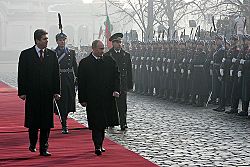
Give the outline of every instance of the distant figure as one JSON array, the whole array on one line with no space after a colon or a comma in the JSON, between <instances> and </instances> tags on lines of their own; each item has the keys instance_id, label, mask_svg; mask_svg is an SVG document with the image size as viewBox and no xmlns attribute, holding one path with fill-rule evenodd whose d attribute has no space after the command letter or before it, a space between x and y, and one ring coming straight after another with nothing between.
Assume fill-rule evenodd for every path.
<instances>
[{"instance_id":1,"label":"distant figure","mask_svg":"<svg viewBox=\"0 0 250 167\"><path fill-rule=\"evenodd\" d=\"M32 153L36 151L36 145L38 138L38 129L40 129L40 156L49 156L52 154L48 152L48 140L50 132L50 128L54 128L53 115L54 115L53 104L54 99L59 100L60 96L60 90L59 67L57 58L55 52L51 50L46 48L48 42L47 31L39 29L34 32L35 47L30 48L22 51L19 58L18 71L18 96L23 100L25 100L25 127L29 128L29 136L30 144L29 149Z\"/></svg>"},{"instance_id":2,"label":"distant figure","mask_svg":"<svg viewBox=\"0 0 250 167\"><path fill-rule=\"evenodd\" d=\"M106 54L105 52L105 56L109 56L113 57L117 64L121 75L121 92L120 96L117 100L120 123L121 130L124 131L127 127L128 129L127 122L127 91L129 91L133 89L132 75L132 65L131 61L130 54L122 49L122 40L123 34L121 33L117 33L113 35L112 35L109 40L112 41L112 46L113 46Z\"/></svg>"},{"instance_id":3,"label":"distant figure","mask_svg":"<svg viewBox=\"0 0 250 167\"><path fill-rule=\"evenodd\" d=\"M56 49L55 49L59 64L60 71L61 87L61 97L59 101L58 102L58 106L60 114L61 118L62 132L63 134L67 134L69 133L67 125L67 119L68 115L70 112L74 112L76 111L75 100L76 93L75 91L77 71L77 64L75 55L76 55L74 50L72 50L65 46L67 38L67 36L63 33L58 33L56 36L56 41L58 45Z\"/></svg>"},{"instance_id":4,"label":"distant figure","mask_svg":"<svg viewBox=\"0 0 250 167\"><path fill-rule=\"evenodd\" d=\"M99 40L95 40L92 44L92 51L89 56L81 60L79 65L78 72L78 96L80 104L84 107L86 107L88 123L89 129L92 130L92 138L94 143L95 149L95 154L99 156L106 150L103 147L103 142L105 134L105 129L109 126L114 126L119 125L119 121L116 103L116 97L119 97L120 87L120 74L116 62L109 56L103 57L104 49L103 43Z\"/></svg>"}]
</instances>

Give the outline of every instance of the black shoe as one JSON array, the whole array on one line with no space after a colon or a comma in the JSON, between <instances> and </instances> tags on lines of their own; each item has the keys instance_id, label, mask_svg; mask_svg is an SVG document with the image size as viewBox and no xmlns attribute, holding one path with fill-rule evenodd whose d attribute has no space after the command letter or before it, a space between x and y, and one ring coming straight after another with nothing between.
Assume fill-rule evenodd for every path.
<instances>
[{"instance_id":1,"label":"black shoe","mask_svg":"<svg viewBox=\"0 0 250 167\"><path fill-rule=\"evenodd\" d=\"M238 110L236 109L232 109L230 110L225 112L225 113L230 114L238 113Z\"/></svg>"},{"instance_id":2,"label":"black shoe","mask_svg":"<svg viewBox=\"0 0 250 167\"><path fill-rule=\"evenodd\" d=\"M42 151L44 152L40 152L40 156L52 156L50 155L52 154L47 151Z\"/></svg>"},{"instance_id":3,"label":"black shoe","mask_svg":"<svg viewBox=\"0 0 250 167\"><path fill-rule=\"evenodd\" d=\"M124 129L128 129L128 126L127 125L123 126L126 128Z\"/></svg>"},{"instance_id":4,"label":"black shoe","mask_svg":"<svg viewBox=\"0 0 250 167\"><path fill-rule=\"evenodd\" d=\"M125 131L126 130L125 126L121 126L121 131Z\"/></svg>"},{"instance_id":5,"label":"black shoe","mask_svg":"<svg viewBox=\"0 0 250 167\"><path fill-rule=\"evenodd\" d=\"M213 109L214 111L223 112L225 111L225 108L218 107L218 108Z\"/></svg>"},{"instance_id":6,"label":"black shoe","mask_svg":"<svg viewBox=\"0 0 250 167\"><path fill-rule=\"evenodd\" d=\"M248 116L248 112L242 111L237 114L239 116Z\"/></svg>"},{"instance_id":7,"label":"black shoe","mask_svg":"<svg viewBox=\"0 0 250 167\"><path fill-rule=\"evenodd\" d=\"M98 156L100 156L102 153L101 149L95 149L95 154Z\"/></svg>"},{"instance_id":8,"label":"black shoe","mask_svg":"<svg viewBox=\"0 0 250 167\"><path fill-rule=\"evenodd\" d=\"M107 150L103 147L101 147L101 151L104 152Z\"/></svg>"},{"instance_id":9,"label":"black shoe","mask_svg":"<svg viewBox=\"0 0 250 167\"><path fill-rule=\"evenodd\" d=\"M30 151L32 152L36 152L36 148L35 147L30 145L29 148Z\"/></svg>"},{"instance_id":10,"label":"black shoe","mask_svg":"<svg viewBox=\"0 0 250 167\"><path fill-rule=\"evenodd\" d=\"M63 128L62 130L62 134L68 134L69 132L67 128Z\"/></svg>"}]
</instances>

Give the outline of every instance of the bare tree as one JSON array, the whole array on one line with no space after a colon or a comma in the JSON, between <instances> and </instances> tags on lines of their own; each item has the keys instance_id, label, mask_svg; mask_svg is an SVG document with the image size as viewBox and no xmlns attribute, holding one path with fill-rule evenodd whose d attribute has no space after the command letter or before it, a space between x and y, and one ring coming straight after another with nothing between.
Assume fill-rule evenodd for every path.
<instances>
[{"instance_id":1,"label":"bare tree","mask_svg":"<svg viewBox=\"0 0 250 167\"><path fill-rule=\"evenodd\" d=\"M235 16L241 14L247 17L249 24L250 20L250 0L188 0L190 1L182 0L136 0L138 1L126 0L124 2L128 6L121 6L112 0L108 0L109 3L119 9L112 14L120 14L120 20L125 20L128 22L132 21L137 24L143 33L145 38L150 37L150 33L153 31L152 27L156 28L157 25L161 25L165 30L170 29L170 33L177 29L178 30L185 28L186 25L181 25L180 22L188 15L192 15L196 16L196 20L198 23L205 19L209 15L213 15L217 20L222 19L221 17ZM150 8L152 4L150 5L149 1L153 2L153 17L150 19L149 14ZM153 18L153 23L149 21ZM151 26L147 25L149 24L154 24ZM210 22L211 26L212 24L211 20Z\"/></svg>"}]
</instances>

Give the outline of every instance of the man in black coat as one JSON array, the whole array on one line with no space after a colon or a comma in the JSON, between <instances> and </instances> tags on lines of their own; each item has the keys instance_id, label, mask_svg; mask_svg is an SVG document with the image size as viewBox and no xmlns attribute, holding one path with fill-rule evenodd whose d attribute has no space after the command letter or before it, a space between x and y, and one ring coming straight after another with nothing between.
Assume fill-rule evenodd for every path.
<instances>
[{"instance_id":1,"label":"man in black coat","mask_svg":"<svg viewBox=\"0 0 250 167\"><path fill-rule=\"evenodd\" d=\"M116 63L111 56L103 56L104 51L104 47L103 43L99 40L95 40L92 44L92 51L90 55L80 61L78 69L78 95L79 103L84 107L86 107L88 123L89 129L92 130L92 138L94 143L96 155L101 155L105 150L103 147L103 142L105 134L105 128L110 126L114 126L119 125L118 113L116 103L116 97L119 97L120 87L120 74Z\"/></svg>"},{"instance_id":2,"label":"man in black coat","mask_svg":"<svg viewBox=\"0 0 250 167\"><path fill-rule=\"evenodd\" d=\"M116 33L110 37L109 41L113 41L112 42L113 47L103 56L111 56L116 62L118 66L121 76L121 92L120 96L117 100L118 109L120 122L120 126L122 131L124 131L127 126L127 120L126 122L127 114L127 91L131 90L133 89L132 74L132 65L131 61L130 54L122 49L121 42L123 35L122 33Z\"/></svg>"},{"instance_id":3,"label":"man in black coat","mask_svg":"<svg viewBox=\"0 0 250 167\"><path fill-rule=\"evenodd\" d=\"M75 90L75 86L77 73L77 64L74 50L72 50L65 46L67 37L66 34L65 34L61 32L56 35L56 41L58 45L55 51L57 55L59 64L60 71L61 87L61 97L59 101L58 102L58 107L60 114L61 117L62 131L63 134L68 134L67 119L69 111L70 112L76 112L75 99L76 94Z\"/></svg>"},{"instance_id":4,"label":"man in black coat","mask_svg":"<svg viewBox=\"0 0 250 167\"><path fill-rule=\"evenodd\" d=\"M29 128L29 136L30 144L29 149L32 153L36 151L36 145L38 137L38 129L40 129L40 156L50 156L51 154L47 151L48 147L48 140L50 132L50 128L54 128L53 115L54 111L53 107L53 103L54 99L58 100L60 97L60 89L59 68L58 61L55 52L51 50L46 48L48 42L47 31L39 29L34 32L34 36L35 46L28 49L22 51L19 58L18 71L18 96L23 100L25 100L25 127Z\"/></svg>"}]
</instances>

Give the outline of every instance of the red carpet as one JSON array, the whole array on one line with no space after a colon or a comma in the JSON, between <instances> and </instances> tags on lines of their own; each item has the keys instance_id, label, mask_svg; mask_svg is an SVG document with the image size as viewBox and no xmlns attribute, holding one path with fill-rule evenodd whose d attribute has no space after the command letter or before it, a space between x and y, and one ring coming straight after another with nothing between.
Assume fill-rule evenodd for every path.
<instances>
[{"instance_id":1,"label":"red carpet","mask_svg":"<svg viewBox=\"0 0 250 167\"><path fill-rule=\"evenodd\" d=\"M126 149L120 145L106 138L103 144L107 151L100 156L95 156L93 149L93 145L91 137L91 132L71 118L68 123L71 129L70 134L66 135L61 134L60 123L57 117L55 117L55 128L52 129L49 141L49 150L53 155L50 157L43 157L39 156L39 151L32 153L27 150L29 145L27 129L23 127L24 121L24 102L17 97L17 91L0 81L0 166L9 167L17 166L24 167L28 166L43 167L51 166L70 167L80 167L84 166L89 167L96 167L100 166L115 167L117 166L122 167L149 167L158 166L154 164L135 153Z\"/></svg>"}]
</instances>

